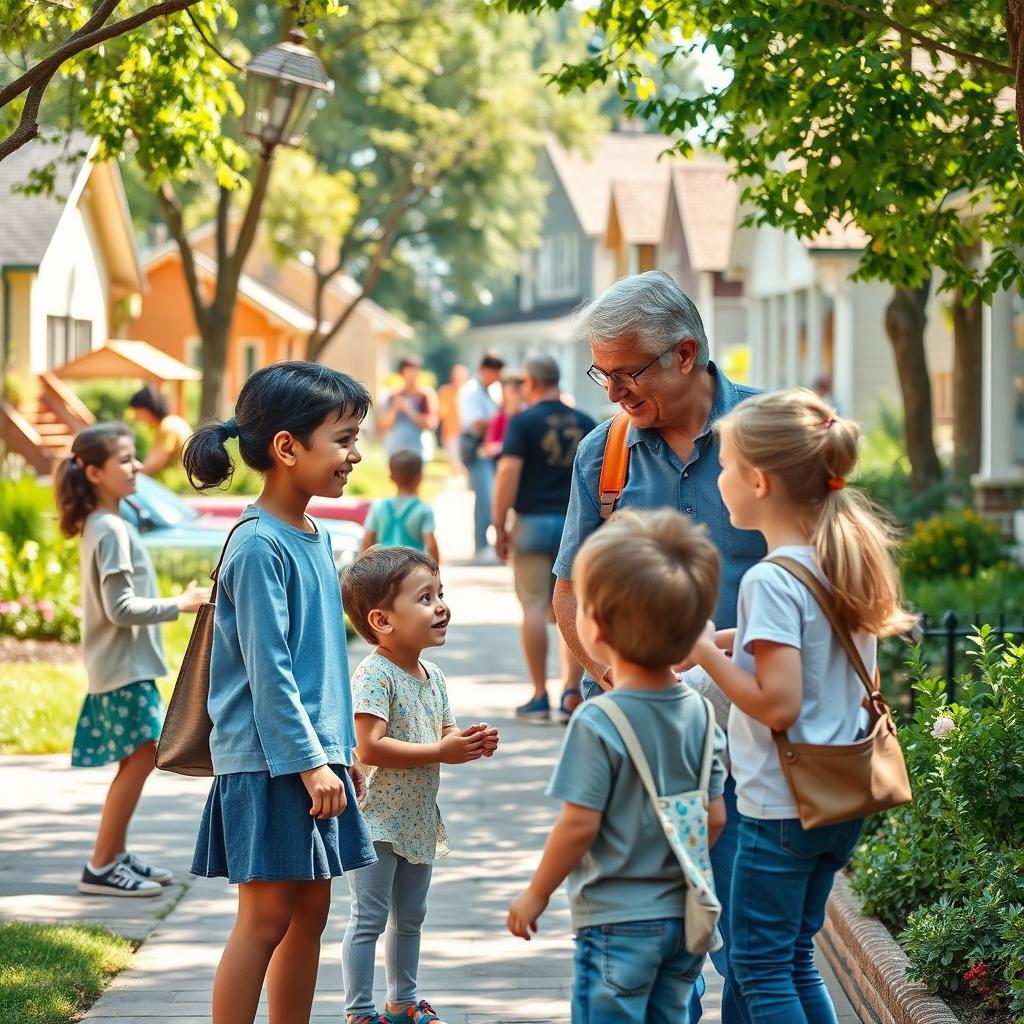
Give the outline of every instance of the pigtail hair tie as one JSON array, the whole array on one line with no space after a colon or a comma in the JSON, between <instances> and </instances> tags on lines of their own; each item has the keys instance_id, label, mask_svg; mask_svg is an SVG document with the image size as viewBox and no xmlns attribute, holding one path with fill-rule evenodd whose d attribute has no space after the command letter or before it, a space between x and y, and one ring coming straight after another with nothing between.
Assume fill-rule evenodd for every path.
<instances>
[{"instance_id":1,"label":"pigtail hair tie","mask_svg":"<svg viewBox=\"0 0 1024 1024\"><path fill-rule=\"evenodd\" d=\"M846 480L840 477L830 477L827 482L829 489L833 491L838 491L844 489L846 485Z\"/></svg>"},{"instance_id":2,"label":"pigtail hair tie","mask_svg":"<svg viewBox=\"0 0 1024 1024\"><path fill-rule=\"evenodd\" d=\"M239 438L239 431L236 422L234 418L229 418L224 424L225 430L226 428L228 438Z\"/></svg>"}]
</instances>

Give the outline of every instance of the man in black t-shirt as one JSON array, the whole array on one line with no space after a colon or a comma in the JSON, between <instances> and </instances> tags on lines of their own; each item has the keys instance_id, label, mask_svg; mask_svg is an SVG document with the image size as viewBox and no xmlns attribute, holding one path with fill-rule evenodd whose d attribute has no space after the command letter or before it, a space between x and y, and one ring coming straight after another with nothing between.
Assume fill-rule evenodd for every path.
<instances>
[{"instance_id":1,"label":"man in black t-shirt","mask_svg":"<svg viewBox=\"0 0 1024 1024\"><path fill-rule=\"evenodd\" d=\"M566 405L560 398L558 364L549 356L538 355L525 360L523 395L530 407L510 420L497 466L493 497L493 521L497 534L496 552L503 561L511 557L517 597L523 607L522 644L534 691L533 697L515 711L519 717L546 721L551 715L546 685L547 627L552 618L553 566L558 551L569 499L573 461L578 443L596 424L590 417ZM566 722L579 700L580 667L558 636L565 683L559 707L559 715ZM510 530L508 522L510 509L516 513Z\"/></svg>"}]
</instances>

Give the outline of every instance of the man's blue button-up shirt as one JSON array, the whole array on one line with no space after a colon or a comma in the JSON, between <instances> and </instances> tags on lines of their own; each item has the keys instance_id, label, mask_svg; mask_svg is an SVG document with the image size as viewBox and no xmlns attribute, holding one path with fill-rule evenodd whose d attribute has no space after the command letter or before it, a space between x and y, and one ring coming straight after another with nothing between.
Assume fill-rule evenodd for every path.
<instances>
[{"instance_id":1,"label":"man's blue button-up shirt","mask_svg":"<svg viewBox=\"0 0 1024 1024\"><path fill-rule=\"evenodd\" d=\"M627 480L617 508L648 509L674 507L697 523L705 525L722 558L722 574L715 620L717 628L735 627L739 583L746 570L767 553L761 533L733 528L716 484L720 472L718 439L713 430L714 422L759 390L731 383L712 362L706 369L715 379L715 395L711 413L703 432L697 437L688 461L684 463L654 429L628 428L627 441L630 452ZM580 442L574 463L570 501L554 573L562 579L572 579L572 564L583 541L602 524L597 493L607 434L612 421L603 422Z\"/></svg>"}]
</instances>

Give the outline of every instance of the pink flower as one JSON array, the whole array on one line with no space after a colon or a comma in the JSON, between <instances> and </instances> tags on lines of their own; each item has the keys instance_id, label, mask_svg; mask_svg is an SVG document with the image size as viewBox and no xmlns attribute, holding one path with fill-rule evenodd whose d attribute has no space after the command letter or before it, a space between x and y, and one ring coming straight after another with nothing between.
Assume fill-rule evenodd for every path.
<instances>
[{"instance_id":1,"label":"pink flower","mask_svg":"<svg viewBox=\"0 0 1024 1024\"><path fill-rule=\"evenodd\" d=\"M83 616L83 610L81 606L74 606L72 609L72 613L76 619L81 619Z\"/></svg>"},{"instance_id":2,"label":"pink flower","mask_svg":"<svg viewBox=\"0 0 1024 1024\"><path fill-rule=\"evenodd\" d=\"M44 618L47 612L52 616L55 609L53 602L45 599L36 602L36 609L44 614Z\"/></svg>"},{"instance_id":3,"label":"pink flower","mask_svg":"<svg viewBox=\"0 0 1024 1024\"><path fill-rule=\"evenodd\" d=\"M21 607L25 608L29 607L31 603L30 599L26 596L22 596L19 600L19 603Z\"/></svg>"},{"instance_id":4,"label":"pink flower","mask_svg":"<svg viewBox=\"0 0 1024 1024\"><path fill-rule=\"evenodd\" d=\"M43 609L41 613L44 622L48 623L52 623L55 617L54 611L51 606L51 608Z\"/></svg>"},{"instance_id":5,"label":"pink flower","mask_svg":"<svg viewBox=\"0 0 1024 1024\"><path fill-rule=\"evenodd\" d=\"M944 714L937 717L935 721L931 732L933 737L937 739L942 739L952 733L956 728L956 724L952 718Z\"/></svg>"},{"instance_id":6,"label":"pink flower","mask_svg":"<svg viewBox=\"0 0 1024 1024\"><path fill-rule=\"evenodd\" d=\"M16 613L19 609L19 603L12 601L4 601L0 603L0 615L8 615Z\"/></svg>"}]
</instances>

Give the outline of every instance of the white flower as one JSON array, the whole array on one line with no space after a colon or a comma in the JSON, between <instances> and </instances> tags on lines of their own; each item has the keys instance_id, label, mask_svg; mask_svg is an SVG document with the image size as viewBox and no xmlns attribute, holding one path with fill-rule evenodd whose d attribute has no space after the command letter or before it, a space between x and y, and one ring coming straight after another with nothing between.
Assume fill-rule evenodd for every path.
<instances>
[{"instance_id":1,"label":"white flower","mask_svg":"<svg viewBox=\"0 0 1024 1024\"><path fill-rule=\"evenodd\" d=\"M23 545L22 552L23 556L29 561L33 561L39 556L40 546L35 540L29 540Z\"/></svg>"},{"instance_id":2,"label":"white flower","mask_svg":"<svg viewBox=\"0 0 1024 1024\"><path fill-rule=\"evenodd\" d=\"M952 718L944 714L936 718L932 730L932 736L937 739L943 739L956 729L956 724Z\"/></svg>"},{"instance_id":3,"label":"white flower","mask_svg":"<svg viewBox=\"0 0 1024 1024\"><path fill-rule=\"evenodd\" d=\"M15 632L19 634L23 634L27 632L28 627L26 622L22 620L15 621L14 628Z\"/></svg>"}]
</instances>

